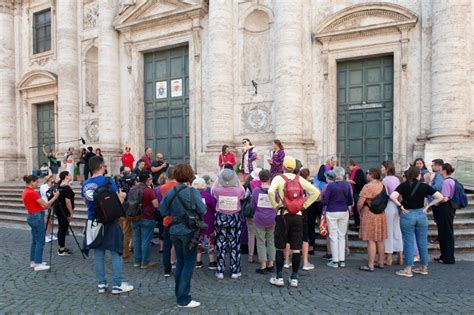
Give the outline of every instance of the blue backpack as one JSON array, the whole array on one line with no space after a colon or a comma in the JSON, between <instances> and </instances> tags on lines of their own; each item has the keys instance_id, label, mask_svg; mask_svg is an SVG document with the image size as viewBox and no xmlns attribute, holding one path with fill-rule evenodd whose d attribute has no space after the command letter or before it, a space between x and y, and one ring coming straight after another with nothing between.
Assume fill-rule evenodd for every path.
<instances>
[{"instance_id":1,"label":"blue backpack","mask_svg":"<svg viewBox=\"0 0 474 315\"><path fill-rule=\"evenodd\" d=\"M459 182L457 180L453 179L455 183L455 189L453 197L451 200L451 204L454 209L459 209L467 207L468 203L467 195L465 193L463 185Z\"/></svg>"}]
</instances>

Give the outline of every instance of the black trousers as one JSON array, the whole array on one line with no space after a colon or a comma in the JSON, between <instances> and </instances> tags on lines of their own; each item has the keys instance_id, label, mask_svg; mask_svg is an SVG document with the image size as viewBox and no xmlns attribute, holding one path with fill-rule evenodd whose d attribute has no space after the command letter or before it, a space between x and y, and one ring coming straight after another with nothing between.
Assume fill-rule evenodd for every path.
<instances>
[{"instance_id":1,"label":"black trousers","mask_svg":"<svg viewBox=\"0 0 474 315\"><path fill-rule=\"evenodd\" d=\"M441 203L438 207L436 216L437 221L438 237L440 248L441 254L441 258L445 263L450 264L454 264L455 262L454 252L455 248L454 231L453 222L455 215L455 209L452 207L450 202Z\"/></svg>"},{"instance_id":2,"label":"black trousers","mask_svg":"<svg viewBox=\"0 0 474 315\"><path fill-rule=\"evenodd\" d=\"M307 215L308 240L309 246L314 246L316 235L315 229L316 225L316 220L318 212L318 204L320 204L320 202L314 202L306 209Z\"/></svg>"},{"instance_id":3,"label":"black trousers","mask_svg":"<svg viewBox=\"0 0 474 315\"><path fill-rule=\"evenodd\" d=\"M69 226L69 222L67 219L67 217L61 208L60 206L55 208L55 213L58 220L58 246L61 247L65 247L65 240L66 236Z\"/></svg>"},{"instance_id":4,"label":"black trousers","mask_svg":"<svg viewBox=\"0 0 474 315\"><path fill-rule=\"evenodd\" d=\"M359 198L359 194L354 193L353 196L354 202L354 206L353 217L355 226L358 227L360 226L360 219L359 208L358 210L357 205Z\"/></svg>"}]
</instances>

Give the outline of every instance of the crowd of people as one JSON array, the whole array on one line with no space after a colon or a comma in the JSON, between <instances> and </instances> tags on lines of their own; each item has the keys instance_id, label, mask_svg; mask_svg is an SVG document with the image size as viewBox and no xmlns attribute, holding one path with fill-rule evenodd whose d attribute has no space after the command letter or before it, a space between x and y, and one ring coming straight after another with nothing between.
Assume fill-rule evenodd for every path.
<instances>
[{"instance_id":1,"label":"crowd of people","mask_svg":"<svg viewBox=\"0 0 474 315\"><path fill-rule=\"evenodd\" d=\"M379 166L365 172L351 159L342 167L336 157L332 157L320 166L315 176L296 159L285 154L284 145L278 140L273 141L271 158L267 160L268 169L257 168L257 161L261 158L251 140L246 138L242 140L241 159L239 164L227 144L223 146L217 160L219 171L216 177L209 175L196 175L189 164L169 165L160 152L153 158L153 148L146 148L144 155L136 162L128 146L122 156L120 173L113 181L106 177L106 166L100 151L94 153L92 146L81 152L81 160L85 160L81 193L86 202L88 220L85 228L84 251L93 250L98 292L103 293L109 290L105 275L104 257L107 250L112 254L112 295L132 291L134 286L122 281L122 262L131 262L135 268L146 269L157 267L157 263L150 259L151 244L155 229L159 231L159 247L165 278L174 274L177 305L181 307L196 307L201 304L193 300L190 294L193 271L204 267L203 255L208 255L208 270L215 270L215 277L221 281L229 271L231 280L242 276L241 261L242 243L248 248L248 263L254 263L255 249L258 259L257 274L273 274L268 281L274 286L284 286L283 269L292 269L287 283L292 287L298 287L300 267L307 272L315 268L308 257L315 254L315 242L318 232L327 240L325 259L329 268L345 268L348 252L348 228L357 231L360 239L367 242L367 264L359 267L361 271L373 272L395 263L403 266L395 275L406 277L428 274L428 211L432 210L438 230L437 240L442 254L433 261L446 264L455 264L453 222L456 206L453 202L459 186L452 176L454 169L450 164L438 159L432 161L432 172L428 171L423 160L418 159L402 173L397 173L393 162L385 161ZM65 158L68 167L59 174L59 182L55 184L57 169L52 152L47 153L52 175L47 176L38 194L39 177L31 175L24 177L26 183L23 198L32 232L32 244L30 252L30 266L37 271L46 270L50 267L43 262L42 254L45 241L54 241L49 224L45 224L44 209L53 208L59 220L58 243L58 256L72 255L72 251L65 247L65 235L74 214L74 193L70 187L73 174L68 165L75 162L71 148ZM106 186L123 206L124 212L118 219L102 224L96 224L100 204L97 191ZM103 229L100 237L92 236L98 225ZM230 262L226 268L227 255ZM58 188L51 191L53 184ZM354 224L349 225L352 216Z\"/></svg>"}]
</instances>

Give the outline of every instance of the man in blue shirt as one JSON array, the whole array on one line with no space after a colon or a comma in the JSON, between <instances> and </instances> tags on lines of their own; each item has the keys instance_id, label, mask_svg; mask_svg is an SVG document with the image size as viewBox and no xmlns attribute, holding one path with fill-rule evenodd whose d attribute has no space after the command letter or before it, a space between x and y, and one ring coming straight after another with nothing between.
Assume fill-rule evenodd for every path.
<instances>
[{"instance_id":1,"label":"man in blue shirt","mask_svg":"<svg viewBox=\"0 0 474 315\"><path fill-rule=\"evenodd\" d=\"M103 226L104 232L102 239L98 242L91 244L90 248L94 249L94 256L96 276L98 281L98 293L105 293L108 287L105 277L105 272L104 259L106 250L110 251L112 258L112 277L113 279L112 294L119 294L133 290L133 286L122 281L122 266L123 234L121 230L118 219ZM83 183L81 194L84 198L88 209L88 222L86 228L90 228L91 224L94 219L94 202L93 197L95 189L104 184L106 179L103 175L106 169L103 158L99 156L94 156L89 161L89 166L92 176ZM109 180L109 184L118 195L122 203L124 199L123 193L119 192L114 180Z\"/></svg>"},{"instance_id":2,"label":"man in blue shirt","mask_svg":"<svg viewBox=\"0 0 474 315\"><path fill-rule=\"evenodd\" d=\"M445 162L441 159L434 159L432 162L432 173L430 182L430 186L436 190L436 191L441 192L442 185L444 180L440 172L441 172L441 168L444 163ZM432 207L433 214L433 218L436 224L438 224L438 219L439 207L435 206ZM433 240L431 240L430 243L435 244L439 243L437 239ZM430 203L434 199L430 195L428 198Z\"/></svg>"}]
</instances>

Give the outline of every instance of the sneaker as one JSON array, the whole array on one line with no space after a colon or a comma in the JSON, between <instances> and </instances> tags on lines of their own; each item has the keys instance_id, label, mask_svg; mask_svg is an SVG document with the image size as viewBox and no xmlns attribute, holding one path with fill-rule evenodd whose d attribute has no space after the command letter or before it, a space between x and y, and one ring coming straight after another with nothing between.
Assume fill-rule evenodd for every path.
<instances>
[{"instance_id":1,"label":"sneaker","mask_svg":"<svg viewBox=\"0 0 474 315\"><path fill-rule=\"evenodd\" d=\"M322 258L326 260L332 260L332 256L333 255L327 254L322 257Z\"/></svg>"},{"instance_id":2,"label":"sneaker","mask_svg":"<svg viewBox=\"0 0 474 315\"><path fill-rule=\"evenodd\" d=\"M413 273L411 272L409 272L405 269L403 269L398 271L397 270L396 275L410 278L413 277Z\"/></svg>"},{"instance_id":3,"label":"sneaker","mask_svg":"<svg viewBox=\"0 0 474 315\"><path fill-rule=\"evenodd\" d=\"M270 283L273 285L280 287L284 286L284 279L282 278L278 278L275 276L270 279Z\"/></svg>"},{"instance_id":4,"label":"sneaker","mask_svg":"<svg viewBox=\"0 0 474 315\"><path fill-rule=\"evenodd\" d=\"M30 266L31 268L35 268L37 266L35 262L30 262ZM40 264L44 265L47 265L47 262L43 262Z\"/></svg>"},{"instance_id":5,"label":"sneaker","mask_svg":"<svg viewBox=\"0 0 474 315\"><path fill-rule=\"evenodd\" d=\"M307 264L305 264L302 268L302 270L307 271L315 269L315 266L313 264L309 263Z\"/></svg>"},{"instance_id":6,"label":"sneaker","mask_svg":"<svg viewBox=\"0 0 474 315\"><path fill-rule=\"evenodd\" d=\"M239 272L240 273L235 273L231 275L231 278L234 279L239 279L240 278L242 274Z\"/></svg>"},{"instance_id":7,"label":"sneaker","mask_svg":"<svg viewBox=\"0 0 474 315\"><path fill-rule=\"evenodd\" d=\"M334 268L338 268L339 266L338 262L329 261L327 264L328 267Z\"/></svg>"},{"instance_id":8,"label":"sneaker","mask_svg":"<svg viewBox=\"0 0 474 315\"><path fill-rule=\"evenodd\" d=\"M172 264L172 269L176 269L176 262L172 262L172 263L171 266Z\"/></svg>"},{"instance_id":9,"label":"sneaker","mask_svg":"<svg viewBox=\"0 0 474 315\"><path fill-rule=\"evenodd\" d=\"M195 268L197 269L201 269L203 266L203 262L202 261L198 261L197 263L196 261L196 265Z\"/></svg>"},{"instance_id":10,"label":"sneaker","mask_svg":"<svg viewBox=\"0 0 474 315\"><path fill-rule=\"evenodd\" d=\"M210 262L208 268L208 270L216 270L217 268L217 262Z\"/></svg>"},{"instance_id":11,"label":"sneaker","mask_svg":"<svg viewBox=\"0 0 474 315\"><path fill-rule=\"evenodd\" d=\"M63 250L58 249L57 253L59 257L60 256L68 256L72 255L72 252L68 249L66 248Z\"/></svg>"},{"instance_id":12,"label":"sneaker","mask_svg":"<svg viewBox=\"0 0 474 315\"><path fill-rule=\"evenodd\" d=\"M171 277L172 273L171 271L169 272L165 272L164 275L165 278Z\"/></svg>"},{"instance_id":13,"label":"sneaker","mask_svg":"<svg viewBox=\"0 0 474 315\"><path fill-rule=\"evenodd\" d=\"M340 261L339 263L339 267L341 268L345 268L346 266L345 262L344 261Z\"/></svg>"},{"instance_id":14,"label":"sneaker","mask_svg":"<svg viewBox=\"0 0 474 315\"><path fill-rule=\"evenodd\" d=\"M224 279L224 274L222 273L216 273L215 275L218 280L220 280Z\"/></svg>"},{"instance_id":15,"label":"sneaker","mask_svg":"<svg viewBox=\"0 0 474 315\"><path fill-rule=\"evenodd\" d=\"M45 243L48 243L52 241L52 240L51 236L45 236Z\"/></svg>"},{"instance_id":16,"label":"sneaker","mask_svg":"<svg viewBox=\"0 0 474 315\"><path fill-rule=\"evenodd\" d=\"M421 268L416 268L412 269L412 272L418 274L424 275L428 275L428 268L424 267L419 267Z\"/></svg>"},{"instance_id":17,"label":"sneaker","mask_svg":"<svg viewBox=\"0 0 474 315\"><path fill-rule=\"evenodd\" d=\"M298 287L298 279L294 279L290 278L289 280L289 284L290 286L295 288Z\"/></svg>"},{"instance_id":18,"label":"sneaker","mask_svg":"<svg viewBox=\"0 0 474 315\"><path fill-rule=\"evenodd\" d=\"M149 263L140 267L142 269L147 269L156 267L158 265L154 262L149 262Z\"/></svg>"},{"instance_id":19,"label":"sneaker","mask_svg":"<svg viewBox=\"0 0 474 315\"><path fill-rule=\"evenodd\" d=\"M139 268L141 265L138 263L134 263L133 265L135 268Z\"/></svg>"},{"instance_id":20,"label":"sneaker","mask_svg":"<svg viewBox=\"0 0 474 315\"><path fill-rule=\"evenodd\" d=\"M285 263L284 266L285 269L289 269L292 265L291 263Z\"/></svg>"},{"instance_id":21,"label":"sneaker","mask_svg":"<svg viewBox=\"0 0 474 315\"><path fill-rule=\"evenodd\" d=\"M49 270L50 268L51 267L45 264L38 264L40 265L36 265L34 268L34 271L40 271Z\"/></svg>"},{"instance_id":22,"label":"sneaker","mask_svg":"<svg viewBox=\"0 0 474 315\"><path fill-rule=\"evenodd\" d=\"M58 240L58 237L56 235L52 234L50 237L52 241L54 241Z\"/></svg>"},{"instance_id":23,"label":"sneaker","mask_svg":"<svg viewBox=\"0 0 474 315\"><path fill-rule=\"evenodd\" d=\"M202 304L201 303L193 300L186 305L178 305L179 308L193 308L198 307Z\"/></svg>"},{"instance_id":24,"label":"sneaker","mask_svg":"<svg viewBox=\"0 0 474 315\"><path fill-rule=\"evenodd\" d=\"M111 294L119 294L131 291L135 288L134 287L125 282L121 282L123 283L119 286L114 286L113 285Z\"/></svg>"},{"instance_id":25,"label":"sneaker","mask_svg":"<svg viewBox=\"0 0 474 315\"><path fill-rule=\"evenodd\" d=\"M108 285L106 284L99 284L98 287L98 292L99 294L104 293L107 291Z\"/></svg>"}]
</instances>

